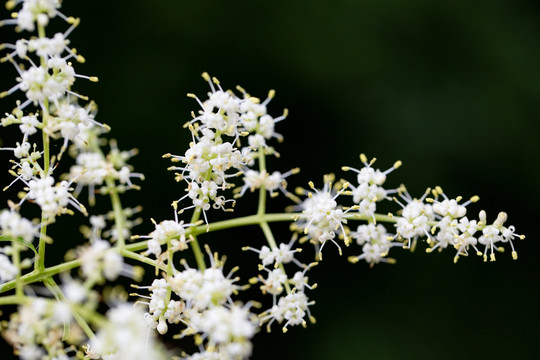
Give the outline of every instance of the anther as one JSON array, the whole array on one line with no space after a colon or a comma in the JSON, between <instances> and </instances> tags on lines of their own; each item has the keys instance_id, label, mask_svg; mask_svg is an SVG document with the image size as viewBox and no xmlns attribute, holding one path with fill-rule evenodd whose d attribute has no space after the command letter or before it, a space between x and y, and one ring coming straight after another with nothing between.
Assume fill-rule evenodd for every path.
<instances>
[{"instance_id":1,"label":"anther","mask_svg":"<svg viewBox=\"0 0 540 360\"><path fill-rule=\"evenodd\" d=\"M6 2L5 6L8 11L10 11L14 9L17 3L13 0L10 0Z\"/></svg>"}]
</instances>

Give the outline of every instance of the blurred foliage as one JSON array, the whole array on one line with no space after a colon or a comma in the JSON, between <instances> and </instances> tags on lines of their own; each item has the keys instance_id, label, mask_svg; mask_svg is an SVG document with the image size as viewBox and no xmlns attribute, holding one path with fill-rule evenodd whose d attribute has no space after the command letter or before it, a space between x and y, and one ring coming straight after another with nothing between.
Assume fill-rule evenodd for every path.
<instances>
[{"instance_id":1,"label":"blurred foliage","mask_svg":"<svg viewBox=\"0 0 540 360\"><path fill-rule=\"evenodd\" d=\"M88 60L77 70L81 73L100 76L100 84L77 82L79 91L95 99L100 108L97 120L111 125L122 148L138 147L142 152L133 163L147 178L138 197L127 200L127 204L143 203L145 221L139 232L151 231L150 216L160 220L172 217L169 202L178 198L183 186L174 183L162 153L182 153L191 137L182 125L198 105L184 93L204 94L208 88L199 75L205 70L218 77L226 89L240 85L263 99L270 88L278 90L270 109L276 116L287 106L291 116L278 126L286 141L277 147L283 157L270 163L282 171L300 165L303 171L292 180L290 186L305 186L309 179L320 185L324 172L340 172L341 165L359 166L358 153L376 156L384 170L399 158L405 165L390 176L390 185L405 183L413 194L419 196L427 186L441 185L450 196L481 196L480 203L468 208L472 215L485 208L492 220L500 209L527 239L516 244L520 259L514 263L508 254L500 254L496 263L485 264L475 257L452 264L452 253L426 255L421 251L411 254L393 249L399 263L371 268L364 264L350 265L329 247L324 261L311 275L320 286L313 294L318 324L286 333L260 334L256 339L253 359L297 358L316 359L474 359L532 358L539 340L540 300L537 231L534 218L539 198L539 173L540 23L540 3L532 0L450 1L409 0L257 1L190 0L180 1L105 0L65 1L64 13L82 17L82 24L71 37L72 43ZM247 242L263 239L255 228L243 241L218 234L210 242L213 248L234 252ZM247 199L238 203L239 212L249 212L254 203ZM12 105L8 97L0 106L7 112ZM2 90L14 83L2 76ZM289 239L285 228L281 236Z\"/></svg>"}]
</instances>

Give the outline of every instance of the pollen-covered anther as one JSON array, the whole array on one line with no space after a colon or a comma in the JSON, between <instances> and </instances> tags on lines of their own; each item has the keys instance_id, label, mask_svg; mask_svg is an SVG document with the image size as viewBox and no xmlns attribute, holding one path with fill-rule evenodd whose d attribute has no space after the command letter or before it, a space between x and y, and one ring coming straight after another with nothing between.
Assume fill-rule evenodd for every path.
<instances>
[{"instance_id":1,"label":"pollen-covered anther","mask_svg":"<svg viewBox=\"0 0 540 360\"><path fill-rule=\"evenodd\" d=\"M10 0L6 2L5 6L8 11L9 11L13 10L19 1Z\"/></svg>"},{"instance_id":2,"label":"pollen-covered anther","mask_svg":"<svg viewBox=\"0 0 540 360\"><path fill-rule=\"evenodd\" d=\"M206 81L210 81L211 79L210 75L206 72L203 72L201 75L204 80Z\"/></svg>"}]
</instances>

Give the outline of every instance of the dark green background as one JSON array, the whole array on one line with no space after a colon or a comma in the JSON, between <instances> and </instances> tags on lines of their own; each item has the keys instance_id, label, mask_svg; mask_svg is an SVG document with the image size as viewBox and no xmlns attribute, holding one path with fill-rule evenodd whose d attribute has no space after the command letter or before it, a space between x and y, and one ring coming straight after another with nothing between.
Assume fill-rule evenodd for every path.
<instances>
[{"instance_id":1,"label":"dark green background","mask_svg":"<svg viewBox=\"0 0 540 360\"><path fill-rule=\"evenodd\" d=\"M180 196L183 186L174 183L161 154L184 152L190 135L181 126L198 106L184 95L189 91L203 96L208 89L199 74L207 70L230 89L238 84L263 99L270 88L278 90L269 110L276 115L288 107L291 116L277 127L286 139L278 148L283 157L269 164L282 172L300 164L302 172L290 181L292 187L305 185L311 179L319 185L325 172L339 172L341 165L359 166L359 152L378 157L378 165L384 169L400 158L405 164L388 179L392 187L404 182L413 194L419 196L427 186L441 185L450 196L481 196L481 202L468 208L472 215L484 208L492 220L501 209L509 213L509 222L528 238L516 243L520 261L511 261L509 253L499 255L497 262L484 264L479 257L463 258L454 266L452 252L427 255L422 250L412 254L394 249L397 265L381 265L371 269L365 264L350 265L329 245L323 262L311 275L320 286L313 294L317 324L282 335L277 328L271 335L257 335L253 359L456 359L527 359L536 357L540 335L538 239L539 162L540 34L540 3L531 0L451 1L345 1L202 1L65 1L64 13L82 17L82 24L71 37L72 45L87 57L87 64L76 67L80 73L100 76L99 85L77 82L78 88L99 104L98 120L110 124L122 148L138 147L142 153L132 162L147 177L142 190L125 203L144 205L142 233L152 230L148 218L164 219L172 217L168 204ZM250 232L220 233L209 241L213 248L235 252L243 245L263 240L256 228ZM238 203L238 212L247 213L254 209L254 195ZM2 75L2 90L14 83ZM286 230L276 227L283 240L288 240ZM3 99L2 109L9 110L13 103ZM278 202L272 209L279 212L284 204ZM11 69L5 64L2 74Z\"/></svg>"}]
</instances>

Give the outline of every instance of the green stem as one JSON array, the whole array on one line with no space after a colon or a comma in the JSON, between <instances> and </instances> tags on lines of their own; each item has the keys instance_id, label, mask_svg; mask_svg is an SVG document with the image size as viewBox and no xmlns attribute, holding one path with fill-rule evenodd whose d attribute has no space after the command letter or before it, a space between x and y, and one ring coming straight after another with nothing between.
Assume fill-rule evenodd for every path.
<instances>
[{"instance_id":1,"label":"green stem","mask_svg":"<svg viewBox=\"0 0 540 360\"><path fill-rule=\"evenodd\" d=\"M167 257L168 257L167 261L166 272L168 277L172 277L173 275L173 253L170 239L168 239L167 242ZM166 305L168 302L167 300Z\"/></svg>"},{"instance_id":2,"label":"green stem","mask_svg":"<svg viewBox=\"0 0 540 360\"><path fill-rule=\"evenodd\" d=\"M122 250L125 246L125 239L123 231L125 227L125 222L123 209L116 185L113 179L107 177L106 182L109 189L110 197L113 209L115 224L117 235L117 246Z\"/></svg>"},{"instance_id":3,"label":"green stem","mask_svg":"<svg viewBox=\"0 0 540 360\"><path fill-rule=\"evenodd\" d=\"M190 235L196 239L196 236L204 233L245 226L256 225L273 222L289 222L300 216L302 213L274 213L276 214L253 215L222 221L190 228L186 230L186 235ZM53 275L73 269L81 266L81 260L77 259L65 263L43 269L39 271L35 270L20 277L19 280L23 285L41 281ZM140 256L134 256L135 252L147 249L147 240L143 240L132 244L127 244L123 250L127 251L125 254L122 250L122 254L128 257L148 264L147 258ZM193 240L190 243L194 252L199 268L205 269L204 257L197 242ZM394 217L381 214L375 214L375 220L382 222L396 223L399 217ZM17 281L13 280L0 285L0 293L14 289ZM370 217L356 213L347 213L347 219L354 220L367 221ZM199 219L194 214L192 221L195 222ZM141 261L141 257L147 260Z\"/></svg>"},{"instance_id":4,"label":"green stem","mask_svg":"<svg viewBox=\"0 0 540 360\"><path fill-rule=\"evenodd\" d=\"M261 184L259 191L259 198L257 215L259 216L263 216L265 214L266 210L266 189L264 185L265 184ZM258 152L259 167L259 171L261 174L266 171L266 164L264 150L263 148L260 148Z\"/></svg>"},{"instance_id":5,"label":"green stem","mask_svg":"<svg viewBox=\"0 0 540 360\"><path fill-rule=\"evenodd\" d=\"M78 305L72 304L72 308L74 308L76 312L80 314L85 318L86 318L88 322L95 325L100 328L105 326L108 323L107 318L99 313L92 310L81 305Z\"/></svg>"},{"instance_id":6,"label":"green stem","mask_svg":"<svg viewBox=\"0 0 540 360\"><path fill-rule=\"evenodd\" d=\"M253 225L257 225L263 222L273 222L292 221L301 214L297 213L277 213L275 214L252 215L218 222L210 224L208 228L208 232L211 232L230 228ZM193 229L192 232L194 234L198 234L203 232L200 226Z\"/></svg>"},{"instance_id":7,"label":"green stem","mask_svg":"<svg viewBox=\"0 0 540 360\"><path fill-rule=\"evenodd\" d=\"M166 270L167 275L168 279L173 277L173 254L174 256L171 246L171 240L167 238L167 254L168 258ZM165 303L164 301L165 306L163 310L162 315L167 311L167 308L170 301L171 300L172 290L171 286L167 286L165 299Z\"/></svg>"},{"instance_id":8,"label":"green stem","mask_svg":"<svg viewBox=\"0 0 540 360\"><path fill-rule=\"evenodd\" d=\"M90 327L88 323L84 318L79 312L76 307L72 307L72 313L77 323L81 328L85 334L89 339L91 339L95 337L95 335L93 331Z\"/></svg>"},{"instance_id":9,"label":"green stem","mask_svg":"<svg viewBox=\"0 0 540 360\"><path fill-rule=\"evenodd\" d=\"M261 216L257 215L253 215L221 221L209 224L190 228L186 231L186 235L190 235L194 236L208 232L212 232L232 228L254 225L258 225L264 222L279 222L294 221L294 219L302 215L302 213L275 213L273 214L265 214ZM142 241L126 245L126 249L133 251L139 251L147 248L147 240ZM381 214L375 214L375 218L377 221L395 223L399 218ZM361 220L366 221L372 217L355 213L347 213L347 219L352 220Z\"/></svg>"},{"instance_id":10,"label":"green stem","mask_svg":"<svg viewBox=\"0 0 540 360\"><path fill-rule=\"evenodd\" d=\"M89 322L94 324L102 328L107 322L106 318L100 314L93 311L80 305L72 304L71 303L71 307L74 313L78 314L84 318L88 319ZM0 297L0 305L22 305L27 303L31 301L33 297L25 297L27 296L20 297L12 295L13 296ZM89 334L93 334L92 330L88 327ZM47 301L54 301L56 300L44 299Z\"/></svg>"},{"instance_id":11,"label":"green stem","mask_svg":"<svg viewBox=\"0 0 540 360\"><path fill-rule=\"evenodd\" d=\"M46 224L47 219L42 215L41 219L41 223L42 225L40 231L40 235L38 249L38 253L35 264L34 269L37 271L43 271L45 267L45 248L46 242L45 240L47 236L47 222Z\"/></svg>"},{"instance_id":12,"label":"green stem","mask_svg":"<svg viewBox=\"0 0 540 360\"><path fill-rule=\"evenodd\" d=\"M50 147L49 136L47 132L47 126L49 115L49 102L46 97L43 102L42 115L42 129L43 155L44 163L42 176L45 177L48 175L50 168ZM35 269L39 271L44 269L45 265L45 252L47 232L47 219L42 213L41 220L42 228L41 226L40 235L38 249L38 253L35 264ZM43 25L38 24L38 36L42 38L46 37L45 28ZM40 63L43 68L46 68L46 57L40 57Z\"/></svg>"},{"instance_id":13,"label":"green stem","mask_svg":"<svg viewBox=\"0 0 540 360\"><path fill-rule=\"evenodd\" d=\"M266 214L266 200L267 196L266 191L264 184L261 184L259 191L259 198L257 216L259 219L263 218ZM259 220L259 224L271 249L277 249L278 247L272 232L269 225L267 221L263 221ZM259 167L259 171L261 174L266 172L266 164L264 150L263 148L259 148L258 153ZM290 285L286 281L285 287L287 294L291 293ZM278 265L286 276L286 272L283 264L281 263Z\"/></svg>"},{"instance_id":14,"label":"green stem","mask_svg":"<svg viewBox=\"0 0 540 360\"><path fill-rule=\"evenodd\" d=\"M195 233L191 233L193 239L189 243L194 254L197 265L199 270L203 271L207 268L204 259L204 255L202 252ZM191 219L190 223L194 223L198 221L200 217L201 211L201 207L196 207ZM204 225L203 228L208 232L208 225ZM196 228L200 228L200 226Z\"/></svg>"},{"instance_id":15,"label":"green stem","mask_svg":"<svg viewBox=\"0 0 540 360\"><path fill-rule=\"evenodd\" d=\"M51 276L43 281L46 286L53 294L57 301L61 301L69 304L72 310L72 314L77 323L89 339L96 337L94 333L86 321L71 303L67 299L60 288Z\"/></svg>"},{"instance_id":16,"label":"green stem","mask_svg":"<svg viewBox=\"0 0 540 360\"><path fill-rule=\"evenodd\" d=\"M0 297L0 305L20 305L25 303L29 301L29 297L22 297L14 295L10 295L12 296L8 296Z\"/></svg>"},{"instance_id":17,"label":"green stem","mask_svg":"<svg viewBox=\"0 0 540 360\"><path fill-rule=\"evenodd\" d=\"M123 231L125 227L125 218L122 205L116 184L114 179L110 177L106 177L105 181L109 192L111 203L113 210L115 224L115 228L117 233L117 246L121 249L123 249L125 245L125 239ZM101 148L97 139L93 138L89 140L92 150L101 155L104 159L106 157Z\"/></svg>"},{"instance_id":18,"label":"green stem","mask_svg":"<svg viewBox=\"0 0 540 360\"><path fill-rule=\"evenodd\" d=\"M20 259L20 250L19 245L16 241L12 241L13 257L12 255L14 265L17 269L17 273L15 281L16 291L16 296L20 297L24 296L23 289L23 285L21 281L20 280L21 276Z\"/></svg>"},{"instance_id":19,"label":"green stem","mask_svg":"<svg viewBox=\"0 0 540 360\"><path fill-rule=\"evenodd\" d=\"M277 248L277 244L270 228L267 222L261 222L260 226L271 248L273 249ZM291 289L289 284L288 282L284 283L287 294L291 294ZM286 272L283 263L280 263L279 266L282 271L286 276Z\"/></svg>"},{"instance_id":20,"label":"green stem","mask_svg":"<svg viewBox=\"0 0 540 360\"><path fill-rule=\"evenodd\" d=\"M81 259L74 260L44 269L40 271L35 270L31 272L20 277L20 282L23 284L29 284L44 280L52 276L62 272L68 271L72 269L77 268L81 266ZM0 286L0 293L6 292L6 291L14 289L16 285L16 280L11 281L7 282Z\"/></svg>"},{"instance_id":21,"label":"green stem","mask_svg":"<svg viewBox=\"0 0 540 360\"><path fill-rule=\"evenodd\" d=\"M132 251L127 250L123 248L120 252L122 256L135 260L160 269L164 271L167 271L167 269L164 265L160 264L159 265L156 261Z\"/></svg>"}]
</instances>

